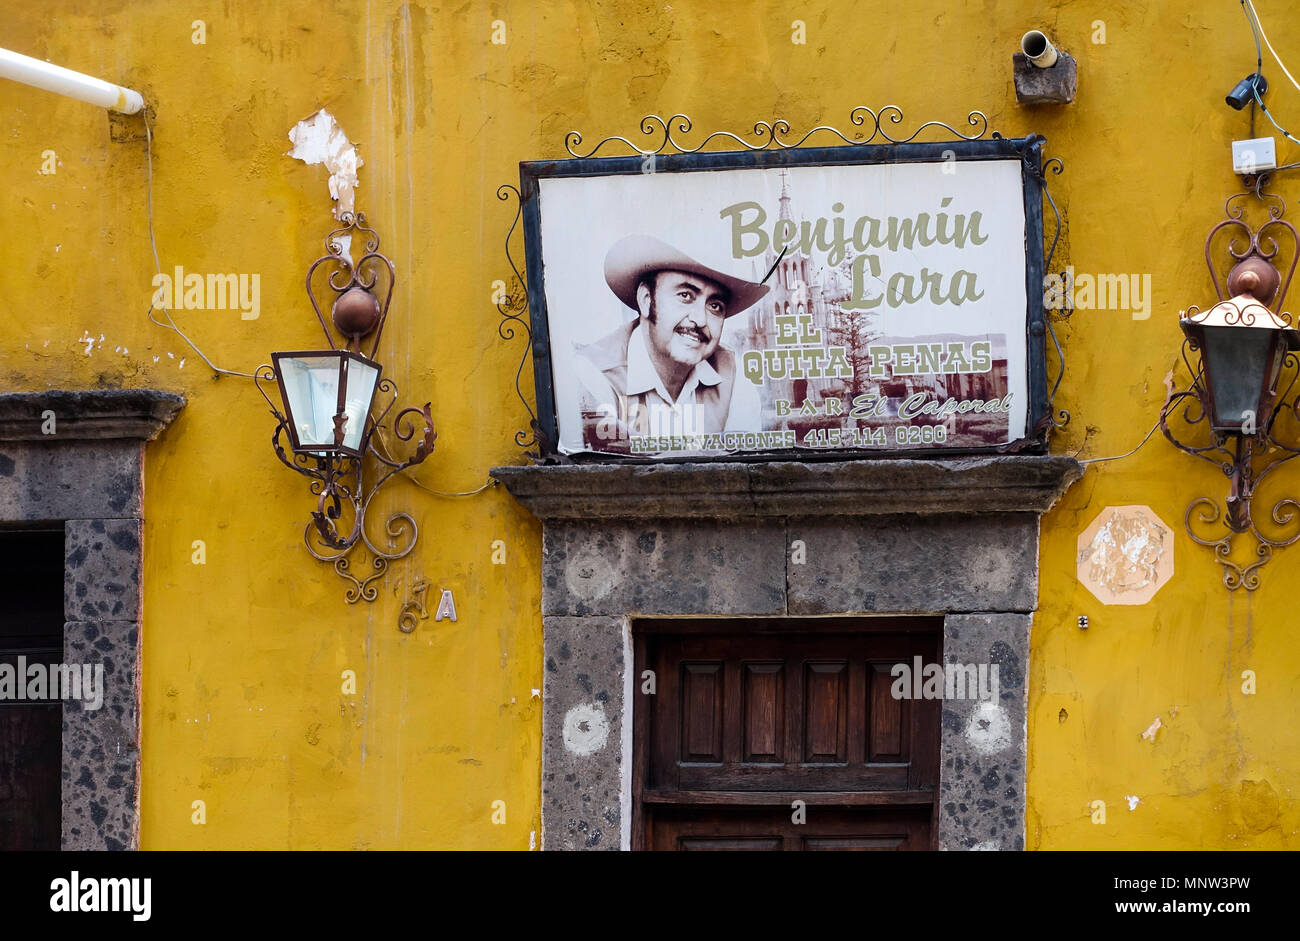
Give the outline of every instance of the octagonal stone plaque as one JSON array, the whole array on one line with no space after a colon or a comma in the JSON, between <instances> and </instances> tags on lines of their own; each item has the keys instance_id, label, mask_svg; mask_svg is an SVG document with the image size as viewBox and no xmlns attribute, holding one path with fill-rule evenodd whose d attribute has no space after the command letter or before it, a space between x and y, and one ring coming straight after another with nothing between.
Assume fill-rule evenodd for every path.
<instances>
[{"instance_id":1,"label":"octagonal stone plaque","mask_svg":"<svg viewBox=\"0 0 1300 941\"><path fill-rule=\"evenodd\" d=\"M1174 569L1174 532L1146 505L1106 507L1078 537L1077 578L1105 605L1135 605L1147 603L1172 576Z\"/></svg>"}]
</instances>

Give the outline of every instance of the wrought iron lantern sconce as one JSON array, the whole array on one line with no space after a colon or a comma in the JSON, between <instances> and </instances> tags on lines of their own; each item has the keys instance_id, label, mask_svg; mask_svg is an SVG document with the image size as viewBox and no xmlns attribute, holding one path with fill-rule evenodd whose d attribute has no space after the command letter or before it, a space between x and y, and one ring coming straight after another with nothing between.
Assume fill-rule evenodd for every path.
<instances>
[{"instance_id":1,"label":"wrought iron lantern sconce","mask_svg":"<svg viewBox=\"0 0 1300 941\"><path fill-rule=\"evenodd\" d=\"M344 213L325 241L326 252L307 269L306 290L329 345L327 349L272 353L272 364L259 366L254 377L277 422L271 438L276 455L287 467L311 479L310 489L319 499L304 532L304 543L314 558L332 564L336 573L351 583L344 596L347 603L376 600L379 590L373 583L385 573L390 562L410 554L418 539L418 527L409 513L396 512L385 521L386 546L379 548L366 529L366 514L377 491L396 474L427 459L436 441L429 405L400 409L392 421L391 431L402 443L417 439L413 454L406 460L393 460L384 437L385 420L397 401L397 384L384 376L376 355L397 279L392 262L379 252L379 238L361 213ZM371 572L360 577L352 572L349 557L360 543L371 553ZM276 381L284 411L273 402L260 383ZM364 238L364 253L354 263L349 250L354 239ZM325 319L319 297L327 297L333 292L330 321ZM392 396L377 416L372 415L375 398ZM323 280L323 295L312 285ZM374 335L365 352L362 341ZM335 340L334 331L343 339L342 347Z\"/></svg>"},{"instance_id":2,"label":"wrought iron lantern sconce","mask_svg":"<svg viewBox=\"0 0 1300 941\"><path fill-rule=\"evenodd\" d=\"M1275 503L1262 531L1250 505L1258 485L1284 463L1300 455L1300 396L1289 398L1300 372L1300 333L1282 306L1300 255L1300 238L1294 225L1281 218L1285 207L1277 195L1254 192L1231 196L1225 205L1228 218L1213 226L1205 242L1205 255L1219 300L1205 312L1194 306L1180 313L1180 325L1185 335L1182 356L1192 381L1187 389L1170 391L1160 415L1160 426L1167 439L1182 451L1215 464L1230 481L1225 511L1211 497L1196 497L1187 507L1184 518L1185 529L1194 542L1213 549L1227 588L1254 590L1260 585L1259 572L1276 550L1300 540L1299 502L1285 495ZM1233 200L1256 195L1268 208L1268 219L1255 229L1244 220L1244 207ZM1212 257L1213 243L1220 232L1231 235L1222 249L1234 262L1222 285ZM1250 532L1256 542L1253 558L1241 561L1231 558L1234 536ZM1284 281L1275 263L1280 249L1276 236L1290 239L1291 262ZM1171 426L1171 418L1178 422L1178 433Z\"/></svg>"}]
</instances>

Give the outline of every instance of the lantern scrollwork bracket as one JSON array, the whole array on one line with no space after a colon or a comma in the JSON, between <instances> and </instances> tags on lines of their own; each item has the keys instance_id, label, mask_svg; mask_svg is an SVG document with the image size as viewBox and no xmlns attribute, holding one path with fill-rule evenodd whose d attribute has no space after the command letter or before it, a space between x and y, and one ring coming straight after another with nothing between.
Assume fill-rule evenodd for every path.
<instances>
[{"instance_id":1,"label":"lantern scrollwork bracket","mask_svg":"<svg viewBox=\"0 0 1300 941\"><path fill-rule=\"evenodd\" d=\"M419 538L418 526L411 514L398 510L384 519L381 539L366 524L375 494L394 476L430 457L437 437L431 415L431 403L400 409L390 423L386 420L398 401L397 384L384 376L375 357L393 293L396 269L379 251L379 238L361 213L343 213L338 227L326 238L326 253L308 267L306 291L330 346L324 350L273 354L273 362L255 370L255 382L277 423L271 435L274 453L285 466L310 479L309 490L319 499L302 536L308 552L349 583L344 595L347 604L378 599L377 582L393 562L410 554ZM395 457L387 440L386 429L401 443L415 442L409 457ZM262 385L270 381L279 385L283 412ZM320 298L334 292L329 322L322 312ZM363 255L354 262L350 253L352 240L362 238ZM374 400L382 394L388 401L375 416ZM369 560L353 558L359 545L369 552ZM362 352L362 341L374 334L368 350ZM330 323L343 340L341 346L331 333ZM313 282L325 282L324 292L313 287Z\"/></svg>"},{"instance_id":2,"label":"lantern scrollwork bracket","mask_svg":"<svg viewBox=\"0 0 1300 941\"><path fill-rule=\"evenodd\" d=\"M1262 483L1275 478L1278 468L1300 456L1300 394L1295 393L1300 370L1300 333L1282 306L1300 255L1300 234L1283 216L1284 206L1276 196L1247 191L1227 198L1224 218L1211 229L1205 244L1205 256L1219 301L1205 311L1193 306L1180 313L1180 324L1185 335L1180 356L1190 381L1182 389L1172 382L1158 420L1162 433L1179 450L1214 465L1229 481L1229 491L1222 503L1208 496L1196 496L1184 510L1184 528L1193 542L1211 549L1223 572L1223 583L1230 591L1258 589L1261 571L1277 550L1300 541L1300 499L1281 494L1263 520L1251 506ZM1241 197L1257 196L1268 217L1256 227L1247 223ZM1214 263L1216 237L1220 243L1218 249L1234 262L1222 282ZM1289 244L1290 264L1284 278L1276 264L1281 250L1280 239ZM1254 550L1234 555L1238 537L1249 534Z\"/></svg>"}]
</instances>

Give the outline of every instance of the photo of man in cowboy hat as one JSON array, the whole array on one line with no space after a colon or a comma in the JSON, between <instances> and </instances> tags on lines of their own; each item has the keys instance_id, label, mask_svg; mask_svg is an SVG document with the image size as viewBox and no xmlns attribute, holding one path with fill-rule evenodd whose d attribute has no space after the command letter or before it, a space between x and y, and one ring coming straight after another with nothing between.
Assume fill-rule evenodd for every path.
<instances>
[{"instance_id":1,"label":"photo of man in cowboy hat","mask_svg":"<svg viewBox=\"0 0 1300 941\"><path fill-rule=\"evenodd\" d=\"M757 388L739 374L736 355L720 343L725 320L751 307L768 292L770 287L734 276L707 265L650 235L631 235L616 242L605 257L605 281L618 299L639 316L595 343L577 347L584 444L594 450L627 452L631 436L670 437L760 430L761 408Z\"/></svg>"}]
</instances>

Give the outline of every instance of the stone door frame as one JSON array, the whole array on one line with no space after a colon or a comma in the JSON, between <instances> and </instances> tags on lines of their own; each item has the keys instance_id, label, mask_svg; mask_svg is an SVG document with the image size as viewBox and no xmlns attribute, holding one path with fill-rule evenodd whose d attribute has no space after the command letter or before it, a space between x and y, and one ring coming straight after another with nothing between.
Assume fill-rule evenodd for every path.
<instances>
[{"instance_id":1,"label":"stone door frame","mask_svg":"<svg viewBox=\"0 0 1300 941\"><path fill-rule=\"evenodd\" d=\"M592 464L494 468L492 474L543 523L542 604L544 647L542 770L542 849L618 849L631 847L632 715L639 692L632 659L631 626L636 618L783 618L942 615L944 662L999 664L999 701L946 700L942 709L938 843L941 849L1024 849L1027 689L1031 617L1037 605L1039 518L1083 472L1078 462L1065 457L1017 455L956 460L871 460L834 463Z\"/></svg>"},{"instance_id":2,"label":"stone door frame","mask_svg":"<svg viewBox=\"0 0 1300 941\"><path fill-rule=\"evenodd\" d=\"M64 702L62 725L62 850L138 849L140 812L140 646L142 611L143 446L166 428L186 402L182 396L156 390L54 391L0 395L0 528L17 529L61 524L65 534L64 591L64 663L103 663L104 695L100 710Z\"/></svg>"}]
</instances>

